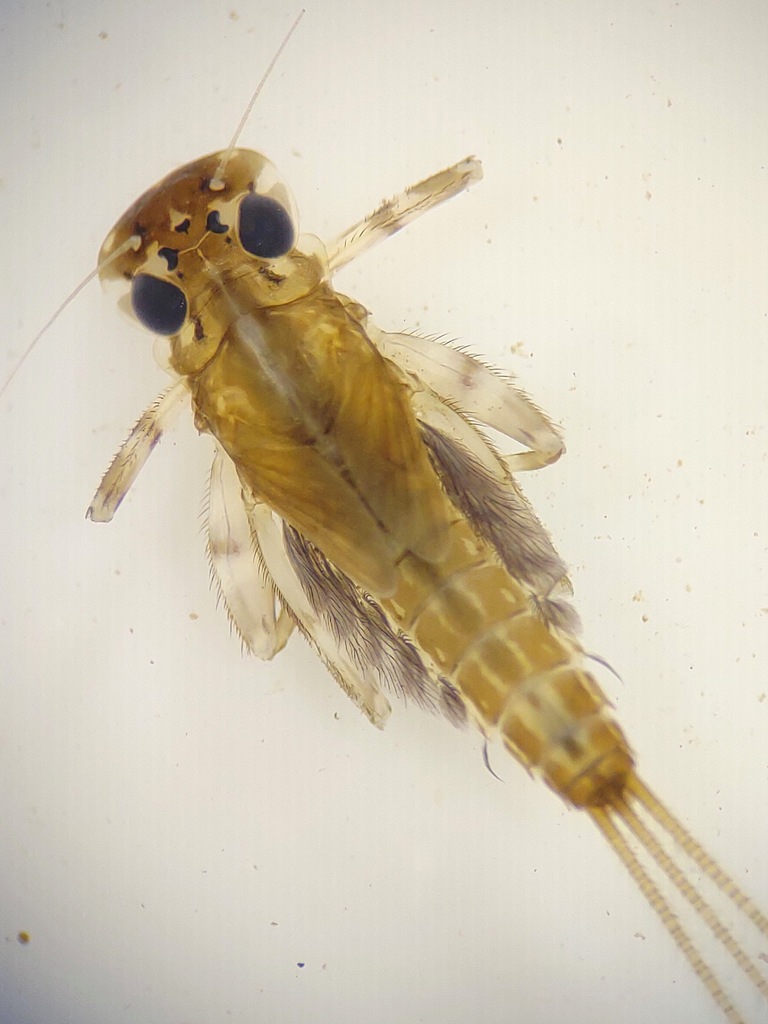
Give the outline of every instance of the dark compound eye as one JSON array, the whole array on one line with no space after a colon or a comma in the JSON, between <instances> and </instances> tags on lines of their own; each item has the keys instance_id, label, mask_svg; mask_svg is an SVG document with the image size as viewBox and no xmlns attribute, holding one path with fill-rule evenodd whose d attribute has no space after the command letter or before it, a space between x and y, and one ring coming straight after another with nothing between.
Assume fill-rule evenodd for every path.
<instances>
[{"instance_id":1,"label":"dark compound eye","mask_svg":"<svg viewBox=\"0 0 768 1024\"><path fill-rule=\"evenodd\" d=\"M187 300L181 289L171 283L147 274L138 274L132 279L131 294L132 308L138 320L152 332L162 335L171 335L177 333L184 323L187 313Z\"/></svg>"},{"instance_id":2,"label":"dark compound eye","mask_svg":"<svg viewBox=\"0 0 768 1024\"><path fill-rule=\"evenodd\" d=\"M238 232L241 244L246 251L261 258L274 258L285 254L292 248L295 238L295 231L288 212L273 198L249 192L240 203L238 218Z\"/></svg>"}]
</instances>

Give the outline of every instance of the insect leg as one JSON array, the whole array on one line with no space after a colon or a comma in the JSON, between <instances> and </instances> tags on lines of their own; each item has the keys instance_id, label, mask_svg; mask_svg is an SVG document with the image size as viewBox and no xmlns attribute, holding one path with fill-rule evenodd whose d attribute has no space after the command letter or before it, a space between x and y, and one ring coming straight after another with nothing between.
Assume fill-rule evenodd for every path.
<instances>
[{"instance_id":1,"label":"insect leg","mask_svg":"<svg viewBox=\"0 0 768 1024\"><path fill-rule=\"evenodd\" d=\"M345 692L377 728L382 728L391 711L389 703L380 690L378 677L371 665L362 661L355 663L329 625L312 605L287 552L285 527L266 505L246 497L245 510L267 571L273 581L280 599L302 633L315 649L333 676Z\"/></svg>"},{"instance_id":2,"label":"insect leg","mask_svg":"<svg viewBox=\"0 0 768 1024\"><path fill-rule=\"evenodd\" d=\"M110 522L116 511L166 429L175 418L188 394L184 380L180 379L160 395L149 409L144 412L126 440L119 449L103 477L85 516L95 522Z\"/></svg>"},{"instance_id":3,"label":"insect leg","mask_svg":"<svg viewBox=\"0 0 768 1024\"><path fill-rule=\"evenodd\" d=\"M537 469L555 462L565 452L564 444L556 427L532 401L508 379L466 353L430 339L407 334L386 333L367 322L365 326L366 331L382 353L407 372L415 375L445 400L479 421L526 446L530 450L505 457L507 468L512 472Z\"/></svg>"},{"instance_id":4,"label":"insect leg","mask_svg":"<svg viewBox=\"0 0 768 1024\"><path fill-rule=\"evenodd\" d=\"M463 191L482 178L482 166L476 158L468 157L458 163L410 187L395 197L382 203L375 211L354 225L327 246L327 252L330 271L334 272L348 263L373 245L395 233L422 214L448 199Z\"/></svg>"},{"instance_id":5,"label":"insect leg","mask_svg":"<svg viewBox=\"0 0 768 1024\"><path fill-rule=\"evenodd\" d=\"M284 607L279 607L275 586L265 566L258 542L253 535L243 501L242 488L233 463L218 445L210 475L208 510L208 552L212 573L232 622L250 651L262 660L270 660L286 645L295 624Z\"/></svg>"}]
</instances>

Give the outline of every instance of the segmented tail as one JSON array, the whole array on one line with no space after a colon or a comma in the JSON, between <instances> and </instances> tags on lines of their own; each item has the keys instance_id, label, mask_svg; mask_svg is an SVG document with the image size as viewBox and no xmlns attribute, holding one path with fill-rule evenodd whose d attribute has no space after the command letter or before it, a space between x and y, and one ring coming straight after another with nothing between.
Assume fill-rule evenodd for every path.
<instances>
[{"instance_id":1,"label":"segmented tail","mask_svg":"<svg viewBox=\"0 0 768 1024\"><path fill-rule=\"evenodd\" d=\"M584 808L621 861L730 1024L745 1024L744 1019L683 927L669 902L641 862L640 856L647 855L662 871L732 957L757 990L768 1000L768 984L743 947L698 890L663 844L668 839L687 855L696 866L742 913L764 937L768 940L768 918L645 784L633 772L627 780L624 790L615 794L604 806Z\"/></svg>"}]
</instances>

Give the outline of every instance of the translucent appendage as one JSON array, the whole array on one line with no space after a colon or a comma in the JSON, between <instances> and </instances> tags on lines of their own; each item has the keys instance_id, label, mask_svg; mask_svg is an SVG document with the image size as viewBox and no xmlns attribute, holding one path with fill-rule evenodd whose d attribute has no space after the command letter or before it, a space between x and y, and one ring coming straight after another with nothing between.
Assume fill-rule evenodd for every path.
<instances>
[{"instance_id":1,"label":"translucent appendage","mask_svg":"<svg viewBox=\"0 0 768 1024\"><path fill-rule=\"evenodd\" d=\"M242 488L233 463L218 446L211 471L208 510L208 552L213 576L232 622L248 649L261 660L270 660L285 646L293 630L294 623L285 608L280 605L273 582L266 568L258 543L253 537L243 501Z\"/></svg>"}]
</instances>

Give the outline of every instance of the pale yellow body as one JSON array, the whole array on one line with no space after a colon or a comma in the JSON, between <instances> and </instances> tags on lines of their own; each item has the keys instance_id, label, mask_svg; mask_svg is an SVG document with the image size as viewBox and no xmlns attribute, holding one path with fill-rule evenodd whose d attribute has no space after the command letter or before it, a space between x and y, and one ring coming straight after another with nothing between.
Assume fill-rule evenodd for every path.
<instances>
[{"instance_id":1,"label":"pale yellow body","mask_svg":"<svg viewBox=\"0 0 768 1024\"><path fill-rule=\"evenodd\" d=\"M316 648L337 680L378 726L389 711L383 688L400 690L460 723L468 718L573 806L587 809L730 1022L742 1021L639 858L655 861L766 997L768 984L657 839L669 836L767 937L768 921L637 777L632 755L576 640L573 615L555 597L565 570L510 472L554 462L563 449L555 428L518 390L471 358L433 342L376 331L362 306L334 291L329 275L363 249L480 177L480 167L472 158L439 173L381 207L326 250L315 238L295 238L293 201L269 161L255 152L232 150L202 158L170 175L138 200L111 231L99 257L100 277L126 285L135 316L169 339L168 364L180 380L140 421L103 480L89 513L97 521L111 518L182 394L190 395L197 427L215 438L219 450L211 480L209 547L214 574L232 618L249 647L264 658L279 651L296 625ZM528 450L503 460L470 420L482 421L525 445Z\"/></svg>"},{"instance_id":2,"label":"pale yellow body","mask_svg":"<svg viewBox=\"0 0 768 1024\"><path fill-rule=\"evenodd\" d=\"M507 749L575 806L604 803L622 789L632 762L623 735L609 717L606 700L593 678L584 670L576 644L542 620L528 587L513 578L447 499L431 465L403 384L368 338L352 307L321 283L301 299L263 310L249 310L241 298L232 303L241 314L228 328L213 358L189 380L198 427L213 433L237 467L242 484L323 551L324 555L375 599L453 685L481 730L488 736L500 735Z\"/></svg>"},{"instance_id":3,"label":"pale yellow body","mask_svg":"<svg viewBox=\"0 0 768 1024\"><path fill-rule=\"evenodd\" d=\"M507 750L573 806L604 805L623 790L633 762L622 732L610 716L607 701L591 674L583 668L578 647L565 635L543 622L527 588L511 576L462 519L452 525L448 554L436 567L409 553L400 562L397 592L383 604L399 624L452 682L470 709L471 716L488 737L500 737Z\"/></svg>"}]
</instances>

